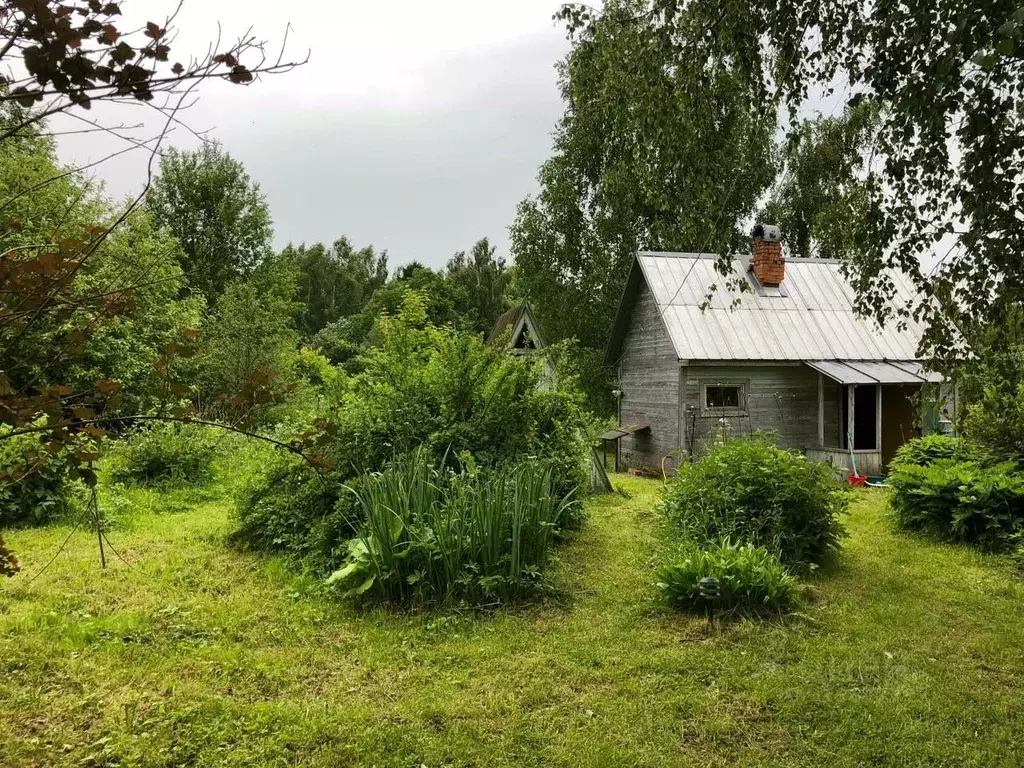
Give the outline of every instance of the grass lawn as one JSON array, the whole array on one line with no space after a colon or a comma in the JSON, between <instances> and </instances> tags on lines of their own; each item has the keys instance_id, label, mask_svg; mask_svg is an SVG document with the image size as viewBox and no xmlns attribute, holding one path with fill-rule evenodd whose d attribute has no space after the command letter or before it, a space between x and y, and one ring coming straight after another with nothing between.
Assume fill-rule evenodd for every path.
<instances>
[{"instance_id":1,"label":"grass lawn","mask_svg":"<svg viewBox=\"0 0 1024 768\"><path fill-rule=\"evenodd\" d=\"M652 580L652 510L660 483L616 477L633 497L607 496L590 501L590 521L561 553L555 580L568 597L492 615L358 613L323 596L315 581L296 575L278 561L233 552L223 544L231 525L229 501L218 495L136 493L136 510L110 538L132 568L115 559L101 572L95 539L79 531L50 569L31 585L25 584L68 536L67 527L9 533L9 542L23 559L23 575L0 583L0 766L446 766L1019 765L1024 755L1024 583L1007 560L896 534L888 526L882 492L862 491L846 524L851 534L837 569L818 578L799 614L780 622L735 621L709 628L703 619L674 614L658 606Z\"/></svg>"}]
</instances>

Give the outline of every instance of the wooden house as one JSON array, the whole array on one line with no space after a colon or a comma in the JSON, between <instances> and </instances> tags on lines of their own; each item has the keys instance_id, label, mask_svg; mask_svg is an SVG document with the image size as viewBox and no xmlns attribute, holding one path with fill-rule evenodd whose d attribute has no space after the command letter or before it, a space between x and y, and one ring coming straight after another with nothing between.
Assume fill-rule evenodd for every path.
<instances>
[{"instance_id":1,"label":"wooden house","mask_svg":"<svg viewBox=\"0 0 1024 768\"><path fill-rule=\"evenodd\" d=\"M854 292L835 260L785 259L775 227L758 227L751 255L734 256L730 279L716 272L715 255L686 253L639 253L632 265L608 347L607 362L618 370L619 458L628 467L672 467L703 450L711 440L763 430L775 432L781 445L804 451L809 457L851 468L850 446L860 474L881 474L900 445L934 426L941 417L926 404L936 402L941 376L927 371L916 355L924 328L912 320L880 326L854 312ZM901 305L914 296L914 285L905 275L893 274L894 304ZM727 290L727 279L745 282L750 291ZM947 418L956 401L949 397L945 406Z\"/></svg>"}]
</instances>

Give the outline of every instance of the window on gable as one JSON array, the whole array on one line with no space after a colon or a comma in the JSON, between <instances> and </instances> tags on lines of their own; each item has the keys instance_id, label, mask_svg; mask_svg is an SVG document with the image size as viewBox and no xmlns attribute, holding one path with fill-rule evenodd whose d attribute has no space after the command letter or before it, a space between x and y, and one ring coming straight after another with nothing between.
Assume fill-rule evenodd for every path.
<instances>
[{"instance_id":1,"label":"window on gable","mask_svg":"<svg viewBox=\"0 0 1024 768\"><path fill-rule=\"evenodd\" d=\"M537 346L530 335L528 327L524 325L524 326L513 346L514 349L521 350L535 350Z\"/></svg>"},{"instance_id":2,"label":"window on gable","mask_svg":"<svg viewBox=\"0 0 1024 768\"><path fill-rule=\"evenodd\" d=\"M703 393L702 402L704 412L739 413L746 411L746 395L745 386L740 383L709 383L702 386Z\"/></svg>"}]
</instances>

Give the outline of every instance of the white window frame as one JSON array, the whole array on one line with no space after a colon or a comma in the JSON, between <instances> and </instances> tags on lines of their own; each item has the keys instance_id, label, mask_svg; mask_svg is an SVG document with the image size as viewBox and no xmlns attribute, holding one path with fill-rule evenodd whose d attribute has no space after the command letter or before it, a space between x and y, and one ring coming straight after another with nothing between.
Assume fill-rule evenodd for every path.
<instances>
[{"instance_id":1,"label":"white window frame","mask_svg":"<svg viewBox=\"0 0 1024 768\"><path fill-rule=\"evenodd\" d=\"M733 380L701 380L700 385L700 402L702 415L739 416L749 416L748 404L749 380ZM712 407L708 405L707 394L708 387L735 387L739 389L739 407Z\"/></svg>"}]
</instances>

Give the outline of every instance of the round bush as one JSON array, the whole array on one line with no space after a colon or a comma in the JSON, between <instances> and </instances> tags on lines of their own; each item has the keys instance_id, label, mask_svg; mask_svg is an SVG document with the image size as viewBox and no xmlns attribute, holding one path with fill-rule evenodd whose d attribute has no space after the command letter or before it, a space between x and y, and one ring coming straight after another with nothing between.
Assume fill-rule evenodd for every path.
<instances>
[{"instance_id":1,"label":"round bush","mask_svg":"<svg viewBox=\"0 0 1024 768\"><path fill-rule=\"evenodd\" d=\"M809 461L799 453L781 449L762 436L719 444L699 462L681 466L677 475L666 487L662 503L662 511L685 538L698 543L717 543L725 540L765 547L788 565L820 563L837 548L844 532L838 517L848 508L849 496L846 488L832 478L829 468L823 464Z\"/></svg>"},{"instance_id":2,"label":"round bush","mask_svg":"<svg viewBox=\"0 0 1024 768\"><path fill-rule=\"evenodd\" d=\"M935 434L911 440L899 448L892 461L893 467L906 466L915 466L922 467L929 466L940 460L952 460L957 462L984 461L989 458L985 449L976 443L963 438Z\"/></svg>"},{"instance_id":3,"label":"round bush","mask_svg":"<svg viewBox=\"0 0 1024 768\"><path fill-rule=\"evenodd\" d=\"M166 483L181 484L199 484L210 479L212 463L217 451L217 436L210 430L196 425L188 424L156 422L139 430L113 449L110 465L111 478L117 483L151 485Z\"/></svg>"},{"instance_id":4,"label":"round bush","mask_svg":"<svg viewBox=\"0 0 1024 768\"><path fill-rule=\"evenodd\" d=\"M701 580L708 577L716 578L719 583L720 596L712 602L714 608L768 609L781 610L793 602L797 585L796 581L776 555L761 547L724 542L699 549L694 547L674 564L663 567L658 574L658 586L664 599L672 606L687 610L703 610L709 608L709 601L703 597L700 588Z\"/></svg>"}]
</instances>

